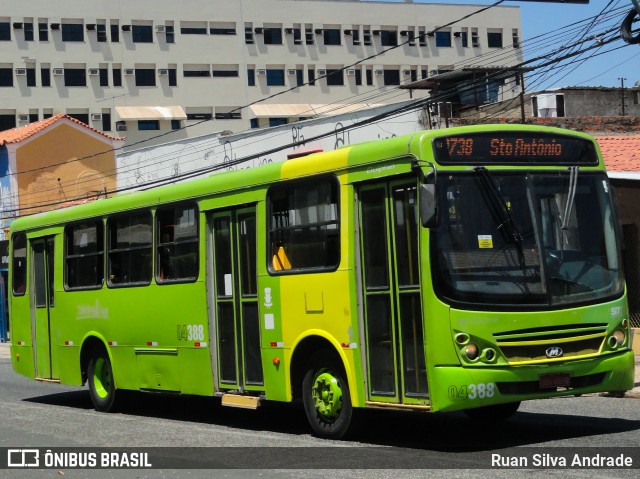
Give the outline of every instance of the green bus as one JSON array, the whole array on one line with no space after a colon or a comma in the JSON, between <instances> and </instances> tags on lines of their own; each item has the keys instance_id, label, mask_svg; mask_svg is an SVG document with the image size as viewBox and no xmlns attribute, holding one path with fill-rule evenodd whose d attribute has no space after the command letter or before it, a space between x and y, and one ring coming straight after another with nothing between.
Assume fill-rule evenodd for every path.
<instances>
[{"instance_id":1,"label":"green bus","mask_svg":"<svg viewBox=\"0 0 640 479\"><path fill-rule=\"evenodd\" d=\"M427 131L355 145L238 172L229 172L16 219L11 226L10 262L11 352L14 371L33 379L88 386L95 409L109 412L119 407L127 390L221 397L221 405L256 409L263 401L301 401L315 435L337 439L348 431L354 408L391 408L429 412L463 410L473 417L496 420L511 416L523 400L600 392L619 392L632 388L634 363L620 249L621 239L612 192L597 143L589 135L546 127L491 125Z\"/></svg>"}]
</instances>

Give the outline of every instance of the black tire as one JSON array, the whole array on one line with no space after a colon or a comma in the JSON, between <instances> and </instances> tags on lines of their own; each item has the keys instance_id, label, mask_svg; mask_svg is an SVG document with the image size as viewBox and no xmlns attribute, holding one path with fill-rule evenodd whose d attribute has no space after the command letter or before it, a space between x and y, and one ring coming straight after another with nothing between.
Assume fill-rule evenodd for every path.
<instances>
[{"instance_id":1,"label":"black tire","mask_svg":"<svg viewBox=\"0 0 640 479\"><path fill-rule=\"evenodd\" d=\"M516 413L521 403L516 402L486 406L478 408L468 409L464 410L465 414L470 418L475 421L486 423L492 423L504 421L508 419Z\"/></svg>"},{"instance_id":2,"label":"black tire","mask_svg":"<svg viewBox=\"0 0 640 479\"><path fill-rule=\"evenodd\" d=\"M313 355L310 360L302 384L302 393L305 412L308 420L315 434L320 437L330 439L338 439L344 436L347 432L351 423L353 411L350 396L350 390L344 369L333 353L322 351Z\"/></svg>"},{"instance_id":3,"label":"black tire","mask_svg":"<svg viewBox=\"0 0 640 479\"><path fill-rule=\"evenodd\" d=\"M122 395L116 390L112 367L107 352L103 349L99 349L94 352L90 360L87 371L87 380L89 387L90 394L95 410L103 412L114 412L121 402L116 400Z\"/></svg>"}]
</instances>

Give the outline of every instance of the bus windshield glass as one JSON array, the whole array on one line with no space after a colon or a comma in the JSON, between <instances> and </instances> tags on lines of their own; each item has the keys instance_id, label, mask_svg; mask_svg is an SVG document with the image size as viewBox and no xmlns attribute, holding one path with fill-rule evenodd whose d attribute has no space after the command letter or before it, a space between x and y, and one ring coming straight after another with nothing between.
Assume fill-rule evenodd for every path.
<instances>
[{"instance_id":1,"label":"bus windshield glass","mask_svg":"<svg viewBox=\"0 0 640 479\"><path fill-rule=\"evenodd\" d=\"M574 167L571 171L521 172L490 171L477 167L474 171L438 175L438 186L440 223L432 240L433 275L437 293L446 300L477 305L560 305L584 303L623 293L623 282L614 214L608 181L604 173L583 172Z\"/></svg>"}]
</instances>

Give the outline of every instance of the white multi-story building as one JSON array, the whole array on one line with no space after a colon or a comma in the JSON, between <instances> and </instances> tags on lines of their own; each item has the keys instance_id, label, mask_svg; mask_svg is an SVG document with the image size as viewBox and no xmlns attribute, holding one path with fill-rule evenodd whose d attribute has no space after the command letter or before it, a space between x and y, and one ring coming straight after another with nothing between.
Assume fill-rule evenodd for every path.
<instances>
[{"instance_id":1,"label":"white multi-story building","mask_svg":"<svg viewBox=\"0 0 640 479\"><path fill-rule=\"evenodd\" d=\"M476 66L510 66L521 60L519 45L521 26L519 7L496 7L461 20L481 8L477 5L459 5L351 0L185 0L174 2L152 0L28 0L4 2L0 17L0 131L64 112L98 129L128 138L128 145L175 130L171 135L158 138L159 143L216 131L238 131L403 100L410 94L397 86L472 63Z\"/></svg>"}]
</instances>

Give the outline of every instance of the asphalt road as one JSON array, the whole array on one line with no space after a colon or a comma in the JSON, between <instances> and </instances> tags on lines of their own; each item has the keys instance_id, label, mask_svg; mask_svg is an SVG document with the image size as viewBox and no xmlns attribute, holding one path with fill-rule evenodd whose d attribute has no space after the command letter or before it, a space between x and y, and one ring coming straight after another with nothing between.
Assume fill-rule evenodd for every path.
<instances>
[{"instance_id":1,"label":"asphalt road","mask_svg":"<svg viewBox=\"0 0 640 479\"><path fill-rule=\"evenodd\" d=\"M0 448L97 448L108 447L139 448L152 447L156 457L163 455L164 464L179 463L184 469L87 470L60 467L52 470L0 470L0 477L144 478L149 477L351 477L373 478L420 477L502 477L513 479L548 476L567 477L638 477L640 462L640 387L625 399L597 395L527 402L511 420L502 425L477 425L458 413L433 415L382 411L360 411L357 430L347 441L326 441L311 436L301 407L267 403L257 411L223 408L216 399L133 394L123 413L105 414L94 411L86 389L30 381L12 372L6 345L0 345ZM533 466L531 455L538 452L543 460L564 455L567 451L634 455L637 469L560 469L551 464L545 470ZM514 469L490 468L493 453L505 458L528 456L528 467ZM212 460L216 470L196 469Z\"/></svg>"}]
</instances>

